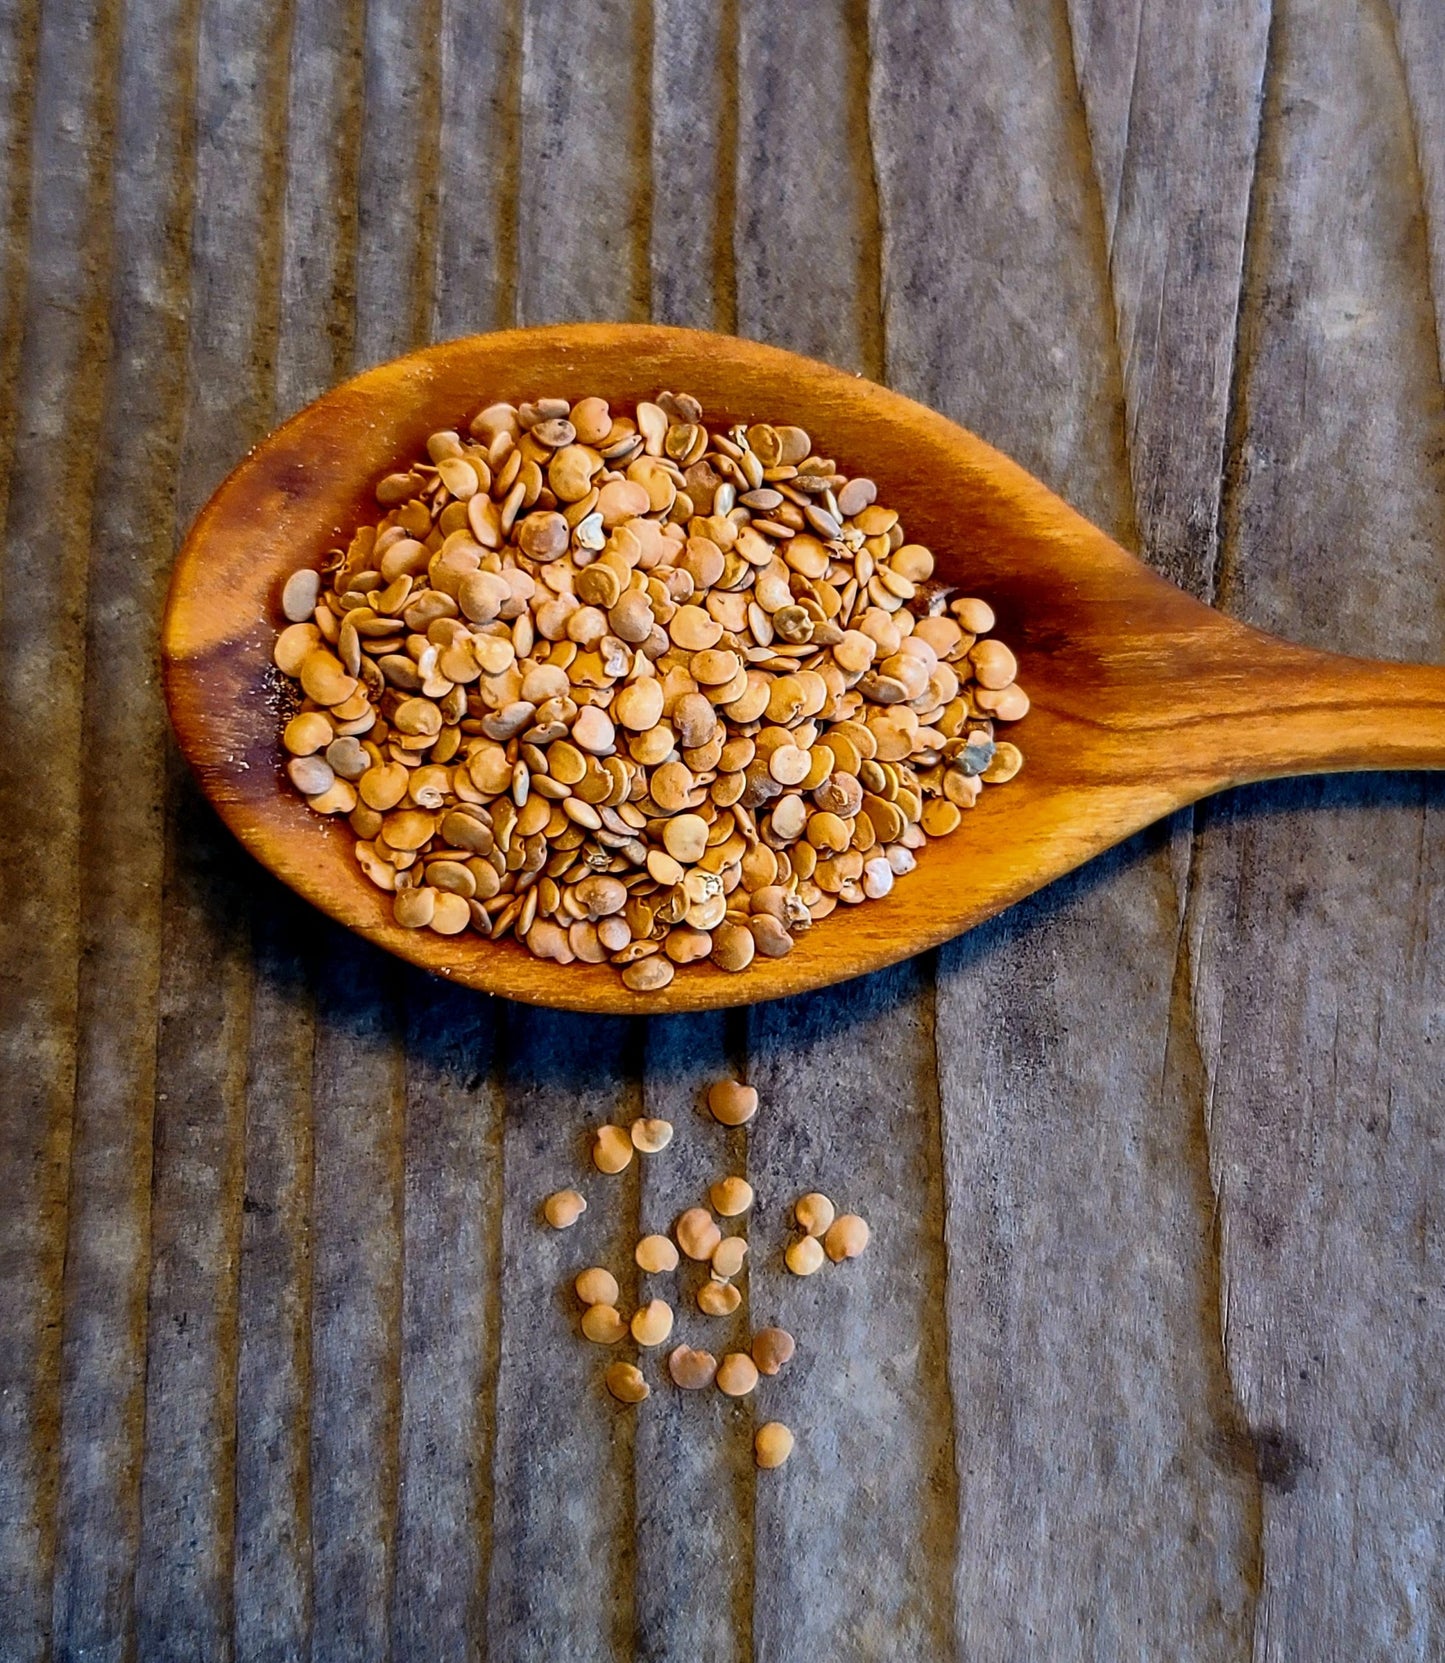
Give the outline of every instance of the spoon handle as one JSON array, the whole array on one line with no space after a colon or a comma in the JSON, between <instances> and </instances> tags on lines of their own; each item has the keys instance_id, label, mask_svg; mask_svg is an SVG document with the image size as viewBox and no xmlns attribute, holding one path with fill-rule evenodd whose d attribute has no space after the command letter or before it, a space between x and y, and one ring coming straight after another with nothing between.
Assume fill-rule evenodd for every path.
<instances>
[{"instance_id":1,"label":"spoon handle","mask_svg":"<svg viewBox=\"0 0 1445 1663\"><path fill-rule=\"evenodd\" d=\"M1228 784L1298 774L1360 770L1445 769L1445 666L1365 660L1324 653L1272 640L1251 674L1221 669L1217 683L1223 732L1239 731Z\"/></svg>"}]
</instances>

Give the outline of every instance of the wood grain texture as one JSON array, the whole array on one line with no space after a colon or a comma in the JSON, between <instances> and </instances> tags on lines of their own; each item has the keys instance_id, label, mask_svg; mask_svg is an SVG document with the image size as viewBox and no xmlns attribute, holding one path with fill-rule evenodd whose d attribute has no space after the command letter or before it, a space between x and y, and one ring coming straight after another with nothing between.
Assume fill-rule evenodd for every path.
<instances>
[{"instance_id":1,"label":"wood grain texture","mask_svg":"<svg viewBox=\"0 0 1445 1663\"><path fill-rule=\"evenodd\" d=\"M1211 1155L1219 1202L1224 1328L1230 1372L1250 1431L1263 1490L1263 1581L1253 1645L1257 1659L1428 1658L1442 1644L1437 1483L1440 1443L1440 1241L1432 1220L1440 1175L1439 1084L1441 796L1435 782L1403 778L1255 790L1204 811L1190 930L1196 1015L1208 1087ZM1263 187L1242 323L1240 470L1226 518L1226 603L1244 616L1314 639L1440 657L1445 608L1441 561L1442 400L1409 104L1386 8L1287 4L1277 10L1262 151ZM1363 563L1360 546L1390 552Z\"/></svg>"},{"instance_id":2,"label":"wood grain texture","mask_svg":"<svg viewBox=\"0 0 1445 1663\"><path fill-rule=\"evenodd\" d=\"M1156 831L940 953L937 999L949 1267L948 1320L960 1490L955 1620L964 1655L1236 1658L1248 1641L1254 1550L1252 1483L1230 1439L1233 1416L1212 1322L1213 1274L1201 1104L1170 1059L1171 1005L1181 907L1167 838ZM874 106L885 212L885 293L900 296L889 316L889 363L906 388L949 411L968 411L1004 444L1043 459L1064 492L1128 536L1135 516L1126 464L1142 447L1154 457L1153 488L1176 503L1191 489L1139 388L1190 349L1190 318L1154 306L1122 388L1106 262L1110 234L1130 285L1145 279L1088 175L1083 173L1070 37L1042 11L1000 5L962 30L941 6L907 22L879 8ZM1088 119L1140 196L1129 211L1168 230L1162 208L1226 191L1207 150L1172 140L1203 95L1186 33L1176 56L1161 16L1140 92L1171 149L1131 153L1144 134L1119 128L1119 110L1095 98ZM1094 38L1084 90L1128 78L1113 38ZM930 227L946 212L965 258L924 264ZM973 85L1026 87L1015 102L969 100ZM1236 300L1201 277L1199 294L1228 317ZM1168 167L1172 186L1161 202L1148 202L1151 169ZM945 345L931 331L952 316L969 324ZM938 127L934 111L962 106L970 120ZM1012 165L992 166L1003 127ZM905 96L926 61L926 96ZM925 282L932 308L905 304ZM1223 431L1223 387L1211 417Z\"/></svg>"},{"instance_id":3,"label":"wood grain texture","mask_svg":"<svg viewBox=\"0 0 1445 1663\"><path fill-rule=\"evenodd\" d=\"M57 1485L61 1292L76 1051L76 969L81 943L81 907L74 880L79 851L83 718L82 687L70 667L84 662L86 583L100 405L96 375L105 358L109 156L114 90L108 74L118 19L112 7L79 4L49 9L40 20L34 72L30 190L23 288L9 296L16 335L4 534L0 552L0 696L8 713L0 759L0 821L7 829L0 869L5 899L0 977L0 1063L10 1084L0 1108L0 1161L9 1203L0 1212L0 1277L7 1342L0 1350L0 1513L10 1524L0 1536L0 1601L16 1658L42 1657L49 1642ZM49 504L67 497L72 513L57 527ZM81 464L66 464L63 439L73 432ZM35 757L46 757L44 789L35 790Z\"/></svg>"},{"instance_id":4,"label":"wood grain texture","mask_svg":"<svg viewBox=\"0 0 1445 1663\"><path fill-rule=\"evenodd\" d=\"M1440 662L1444 116L1439 9L1419 0L918 4L503 0L0 1L0 810L3 839L0 1158L0 1656L23 1658L835 1657L1425 1659L1440 1651L1437 1165L1442 821L1437 783L1411 776L1246 790L1159 827L935 956L757 1011L596 1022L495 1003L361 946L257 869L206 807L170 749L154 667L172 539L263 431L358 367L434 338L523 321L656 318L794 345L919 397L1000 445L1191 594L1312 646ZM743 1309L730 1325L679 1312L679 1331L720 1348L783 1311L801 1342L794 1368L739 1405L664 1386L637 1412L608 1400L567 1287L579 1263L605 1258L636 1296L631 1241L726 1167L758 1184ZM1432 761L1420 702L1439 679L1334 666L1347 712L1242 721L1244 672L1213 728L1275 762ZM869 1256L801 1285L779 1271L785 1203L806 1167L874 1220ZM646 1109L677 1121L674 1148L616 1181L589 1171L583 1126ZM724 1133L697 1106L703 1084L730 1068L765 1087L754 1126ZM539 1196L579 1175L593 1209L566 1237L537 1223ZM754 1471L751 1426L776 1412L801 1435L782 1473ZM1361 697L1381 695L1413 729L1385 751ZM1136 769L1180 789L1167 725ZM475 364L462 405L499 378Z\"/></svg>"},{"instance_id":5,"label":"wood grain texture","mask_svg":"<svg viewBox=\"0 0 1445 1663\"><path fill-rule=\"evenodd\" d=\"M187 5L125 14L119 46L113 217L116 230L108 323L111 345L93 516L84 666L84 755L108 758L108 767L85 769L80 813L84 943L78 983L78 1035L64 1289L60 1498L57 1513L52 1642L58 1655L121 1659L135 1639L134 1582L138 1546L155 1092L157 994L160 979L166 737L154 628L173 550L174 495L180 450L189 247L189 185L173 159L190 154L196 7Z\"/></svg>"}]
</instances>

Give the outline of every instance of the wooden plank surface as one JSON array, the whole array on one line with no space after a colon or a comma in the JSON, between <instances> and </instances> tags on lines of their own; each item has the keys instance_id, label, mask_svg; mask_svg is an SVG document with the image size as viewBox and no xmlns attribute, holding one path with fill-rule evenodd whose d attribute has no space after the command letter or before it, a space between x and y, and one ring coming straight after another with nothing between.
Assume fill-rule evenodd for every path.
<instances>
[{"instance_id":1,"label":"wooden plank surface","mask_svg":"<svg viewBox=\"0 0 1445 1663\"><path fill-rule=\"evenodd\" d=\"M1445 858L1441 789L1424 775L1255 789L1182 816L958 944L857 986L736 1015L604 1023L497 1006L360 950L253 869L218 828L170 752L154 671L156 630L173 539L252 439L339 376L435 334L572 317L647 318L737 329L879 377L978 429L1186 587L1267 628L1345 650L1439 659L1445 646L1444 149L1438 9L1414 0L985 0L984 5L503 3L373 0L0 0L0 642L4 1105L0 1105L0 1652L5 1657L690 1658L1430 1659L1442 1648L1439 1058ZM757 1188L737 1317L702 1319L692 1272L673 1279L679 1336L721 1352L772 1320L798 1335L794 1366L739 1403L672 1392L651 1353L652 1400L627 1412L600 1389L603 1354L578 1338L571 1275L596 1260L640 1296L630 1248L730 1169ZM789 1203L814 1184L871 1218L869 1254L803 1283L780 1269ZM586 1128L644 1111L676 1123L674 1147L607 1180L587 1166ZM753 1079L765 1103L751 1127L724 1132L699 1105L721 1071ZM773 1416L796 1427L799 1450L778 1474L752 1467L752 1429ZM573 1233L539 1226L541 1196L577 1181L592 1205Z\"/></svg>"}]
</instances>

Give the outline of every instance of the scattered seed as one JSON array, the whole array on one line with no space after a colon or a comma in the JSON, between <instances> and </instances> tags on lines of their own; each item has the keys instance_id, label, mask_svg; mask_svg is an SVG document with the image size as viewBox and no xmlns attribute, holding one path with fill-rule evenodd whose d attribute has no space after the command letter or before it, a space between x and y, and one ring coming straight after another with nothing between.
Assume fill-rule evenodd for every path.
<instances>
[{"instance_id":1,"label":"scattered seed","mask_svg":"<svg viewBox=\"0 0 1445 1663\"><path fill-rule=\"evenodd\" d=\"M668 1237L655 1234L641 1238L634 1251L635 1261L644 1272L655 1274L675 1270L680 1262L677 1248Z\"/></svg>"},{"instance_id":2,"label":"scattered seed","mask_svg":"<svg viewBox=\"0 0 1445 1663\"><path fill-rule=\"evenodd\" d=\"M799 1198L794 1207L794 1217L797 1225L810 1236L821 1237L833 1222L835 1215L835 1206L827 1196L819 1192L811 1192Z\"/></svg>"},{"instance_id":3,"label":"scattered seed","mask_svg":"<svg viewBox=\"0 0 1445 1663\"><path fill-rule=\"evenodd\" d=\"M718 1370L717 1360L712 1354L704 1350L694 1350L685 1345L679 1345L668 1356L668 1368L672 1379L683 1390L700 1390L712 1384Z\"/></svg>"},{"instance_id":4,"label":"scattered seed","mask_svg":"<svg viewBox=\"0 0 1445 1663\"><path fill-rule=\"evenodd\" d=\"M715 1119L727 1126L741 1125L752 1118L758 1107L758 1094L756 1089L733 1080L723 1080L715 1083L710 1089L708 1095L709 1107Z\"/></svg>"},{"instance_id":5,"label":"scattered seed","mask_svg":"<svg viewBox=\"0 0 1445 1663\"><path fill-rule=\"evenodd\" d=\"M746 1212L753 1203L755 1191L743 1178L729 1175L710 1186L709 1197L713 1210L722 1217L734 1217Z\"/></svg>"},{"instance_id":6,"label":"scattered seed","mask_svg":"<svg viewBox=\"0 0 1445 1663\"><path fill-rule=\"evenodd\" d=\"M615 1277L603 1267L592 1267L579 1273L574 1282L575 1293L585 1306L600 1305L615 1306L619 1296L619 1288Z\"/></svg>"},{"instance_id":7,"label":"scattered seed","mask_svg":"<svg viewBox=\"0 0 1445 1663\"><path fill-rule=\"evenodd\" d=\"M662 1299L653 1299L634 1314L631 1321L631 1332L638 1345L650 1347L663 1343L670 1335L673 1325L673 1313L671 1307Z\"/></svg>"},{"instance_id":8,"label":"scattered seed","mask_svg":"<svg viewBox=\"0 0 1445 1663\"><path fill-rule=\"evenodd\" d=\"M757 1466L764 1470L778 1468L787 1461L794 1448L794 1435L786 1425L772 1420L759 1427L755 1435L755 1457Z\"/></svg>"},{"instance_id":9,"label":"scattered seed","mask_svg":"<svg viewBox=\"0 0 1445 1663\"><path fill-rule=\"evenodd\" d=\"M549 1195L543 1203L543 1211L547 1224L556 1229L570 1228L587 1208L587 1201L576 1190L564 1189Z\"/></svg>"},{"instance_id":10,"label":"scattered seed","mask_svg":"<svg viewBox=\"0 0 1445 1663\"><path fill-rule=\"evenodd\" d=\"M824 1235L823 1244L829 1258L835 1263L854 1258L863 1252L868 1243L870 1232L866 1223L861 1217L851 1214L844 1214L837 1217Z\"/></svg>"},{"instance_id":11,"label":"scattered seed","mask_svg":"<svg viewBox=\"0 0 1445 1663\"><path fill-rule=\"evenodd\" d=\"M691 1259L700 1262L710 1259L721 1238L721 1232L709 1212L700 1206L685 1210L677 1219L674 1232L678 1246Z\"/></svg>"},{"instance_id":12,"label":"scattered seed","mask_svg":"<svg viewBox=\"0 0 1445 1663\"><path fill-rule=\"evenodd\" d=\"M645 1153L656 1153L667 1147L674 1135L673 1125L665 1119L643 1118L633 1122L629 1129L631 1141L638 1150Z\"/></svg>"},{"instance_id":13,"label":"scattered seed","mask_svg":"<svg viewBox=\"0 0 1445 1663\"><path fill-rule=\"evenodd\" d=\"M741 1304L740 1290L730 1282L710 1280L701 1285L695 1297L700 1310L706 1315L720 1317L731 1315Z\"/></svg>"},{"instance_id":14,"label":"scattered seed","mask_svg":"<svg viewBox=\"0 0 1445 1663\"><path fill-rule=\"evenodd\" d=\"M628 1331L627 1325L613 1305L605 1303L597 1303L586 1307L581 1320L581 1330L588 1340L598 1344L614 1344L621 1340Z\"/></svg>"},{"instance_id":15,"label":"scattered seed","mask_svg":"<svg viewBox=\"0 0 1445 1663\"><path fill-rule=\"evenodd\" d=\"M604 1374L604 1381L609 1392L613 1397L624 1404L633 1405L646 1399L650 1394L650 1388L641 1372L635 1365L619 1361L609 1365Z\"/></svg>"},{"instance_id":16,"label":"scattered seed","mask_svg":"<svg viewBox=\"0 0 1445 1663\"><path fill-rule=\"evenodd\" d=\"M715 1379L718 1389L728 1396L736 1398L749 1395L756 1387L759 1377L759 1372L751 1357L744 1353L735 1352L726 1354L718 1366Z\"/></svg>"},{"instance_id":17,"label":"scattered seed","mask_svg":"<svg viewBox=\"0 0 1445 1663\"><path fill-rule=\"evenodd\" d=\"M810 1276L824 1264L825 1254L823 1244L815 1237L807 1235L789 1245L784 1254L786 1267L796 1276Z\"/></svg>"},{"instance_id":18,"label":"scattered seed","mask_svg":"<svg viewBox=\"0 0 1445 1663\"><path fill-rule=\"evenodd\" d=\"M770 1376L776 1375L795 1353L795 1342L791 1334L782 1328L770 1327L758 1331L753 1337L751 1352L760 1373Z\"/></svg>"},{"instance_id":19,"label":"scattered seed","mask_svg":"<svg viewBox=\"0 0 1445 1663\"><path fill-rule=\"evenodd\" d=\"M741 1271L749 1244L741 1237L734 1236L721 1239L711 1257L712 1273L721 1279L730 1279Z\"/></svg>"},{"instance_id":20,"label":"scattered seed","mask_svg":"<svg viewBox=\"0 0 1445 1663\"><path fill-rule=\"evenodd\" d=\"M629 1165L633 1157L634 1143L627 1129L613 1125L602 1125L594 1134L592 1153L593 1162L599 1171L609 1175L620 1173Z\"/></svg>"}]
</instances>

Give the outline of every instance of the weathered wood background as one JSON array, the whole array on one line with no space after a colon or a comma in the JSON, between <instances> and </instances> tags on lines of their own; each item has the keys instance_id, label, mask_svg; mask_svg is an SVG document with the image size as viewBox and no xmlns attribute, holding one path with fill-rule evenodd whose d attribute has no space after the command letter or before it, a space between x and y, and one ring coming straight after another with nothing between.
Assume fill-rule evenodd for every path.
<instances>
[{"instance_id":1,"label":"weathered wood background","mask_svg":"<svg viewBox=\"0 0 1445 1663\"><path fill-rule=\"evenodd\" d=\"M1445 1657L1445 792L1438 777L1382 776L1249 790L1179 818L937 955L829 994L735 1016L608 1024L505 1007L440 986L349 941L278 889L220 833L170 748L156 672L158 614L178 534L249 442L336 378L428 338L519 322L646 316L761 336L879 377L981 431L1182 584L1243 617L1319 645L1438 660L1445 645L1445 14L1436 0L489 0L0 0L0 453L4 464L0 631L0 1080L0 1653L7 1659L426 1659L1368 1660ZM606 1400L559 1291L574 1268L662 1222L727 1160L760 1190L745 1318L793 1327L800 1358L750 1404L658 1395L638 1414ZM680 1122L680 1143L565 1238L535 1228L536 1198L578 1170L582 1126L640 1105ZM848 1274L801 1284L779 1273L782 1202L813 1182L871 1216L875 1246ZM726 1064L745 1067L768 1105L748 1135L700 1119L697 1088ZM751 1468L753 1414L791 1421L799 1451L778 1474Z\"/></svg>"}]
</instances>

